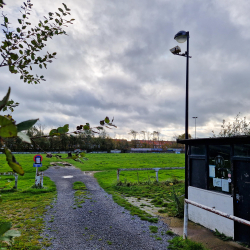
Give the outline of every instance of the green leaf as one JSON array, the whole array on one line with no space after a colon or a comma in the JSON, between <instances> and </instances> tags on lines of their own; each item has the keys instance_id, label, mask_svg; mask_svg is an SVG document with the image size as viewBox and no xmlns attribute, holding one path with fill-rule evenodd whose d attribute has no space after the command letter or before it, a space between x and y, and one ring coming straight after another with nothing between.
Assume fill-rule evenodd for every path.
<instances>
[{"instance_id":1,"label":"green leaf","mask_svg":"<svg viewBox=\"0 0 250 250\"><path fill-rule=\"evenodd\" d=\"M39 66L42 70L42 64L39 64Z\"/></svg>"},{"instance_id":2,"label":"green leaf","mask_svg":"<svg viewBox=\"0 0 250 250\"><path fill-rule=\"evenodd\" d=\"M19 58L17 54L11 53L11 59L15 61Z\"/></svg>"},{"instance_id":3,"label":"green leaf","mask_svg":"<svg viewBox=\"0 0 250 250\"><path fill-rule=\"evenodd\" d=\"M9 230L3 235L6 237L11 237L12 238L21 236L21 235L20 231L16 230Z\"/></svg>"},{"instance_id":4,"label":"green leaf","mask_svg":"<svg viewBox=\"0 0 250 250\"><path fill-rule=\"evenodd\" d=\"M24 171L17 161L16 160L14 156L11 152L6 146L4 149L5 156L6 154L6 159L8 163L8 164L12 169L14 172L19 174L20 175L24 175Z\"/></svg>"},{"instance_id":5,"label":"green leaf","mask_svg":"<svg viewBox=\"0 0 250 250\"><path fill-rule=\"evenodd\" d=\"M22 20L20 19L18 19L19 24L22 24Z\"/></svg>"},{"instance_id":6,"label":"green leaf","mask_svg":"<svg viewBox=\"0 0 250 250\"><path fill-rule=\"evenodd\" d=\"M20 231L16 230L8 230L4 235L0 237L0 241L4 241L8 243L9 244L11 244L13 242L13 238L21 236L21 235ZM0 249L4 249L6 248L2 248Z\"/></svg>"},{"instance_id":7,"label":"green leaf","mask_svg":"<svg viewBox=\"0 0 250 250\"><path fill-rule=\"evenodd\" d=\"M8 18L6 17L4 17L4 22L7 23L8 23Z\"/></svg>"},{"instance_id":8,"label":"green leaf","mask_svg":"<svg viewBox=\"0 0 250 250\"><path fill-rule=\"evenodd\" d=\"M17 132L24 131L22 130L27 130L33 126L39 119L30 119L32 120L27 120L20 123L16 125L17 127Z\"/></svg>"},{"instance_id":9,"label":"green leaf","mask_svg":"<svg viewBox=\"0 0 250 250\"><path fill-rule=\"evenodd\" d=\"M21 31L21 29L19 27L16 29L19 34ZM19 46L20 46L20 45L19 44Z\"/></svg>"},{"instance_id":10,"label":"green leaf","mask_svg":"<svg viewBox=\"0 0 250 250\"><path fill-rule=\"evenodd\" d=\"M69 131L69 124L65 124L63 127L66 133L67 132Z\"/></svg>"},{"instance_id":11,"label":"green leaf","mask_svg":"<svg viewBox=\"0 0 250 250\"><path fill-rule=\"evenodd\" d=\"M57 135L58 131L57 133L57 129L52 129L49 134L50 136Z\"/></svg>"},{"instance_id":12,"label":"green leaf","mask_svg":"<svg viewBox=\"0 0 250 250\"><path fill-rule=\"evenodd\" d=\"M110 121L108 117L105 118L105 123L110 123Z\"/></svg>"},{"instance_id":13,"label":"green leaf","mask_svg":"<svg viewBox=\"0 0 250 250\"><path fill-rule=\"evenodd\" d=\"M85 123L87 124L83 126L84 131L85 130L89 130L90 128L90 127L89 123Z\"/></svg>"},{"instance_id":14,"label":"green leaf","mask_svg":"<svg viewBox=\"0 0 250 250\"><path fill-rule=\"evenodd\" d=\"M22 132L18 132L17 135L22 141L29 143L31 143L30 137L26 134Z\"/></svg>"},{"instance_id":15,"label":"green leaf","mask_svg":"<svg viewBox=\"0 0 250 250\"><path fill-rule=\"evenodd\" d=\"M9 222L1 222L0 225L0 236L1 236L11 228L11 223Z\"/></svg>"},{"instance_id":16,"label":"green leaf","mask_svg":"<svg viewBox=\"0 0 250 250\"><path fill-rule=\"evenodd\" d=\"M69 124L66 124L62 127L57 128L57 132L60 134L64 134L69 131Z\"/></svg>"},{"instance_id":17,"label":"green leaf","mask_svg":"<svg viewBox=\"0 0 250 250\"><path fill-rule=\"evenodd\" d=\"M59 11L63 13L63 10L60 8L58 8Z\"/></svg>"},{"instance_id":18,"label":"green leaf","mask_svg":"<svg viewBox=\"0 0 250 250\"><path fill-rule=\"evenodd\" d=\"M0 116L0 137L12 137L17 136L17 128L15 124L11 120L6 117L2 116Z\"/></svg>"},{"instance_id":19,"label":"green leaf","mask_svg":"<svg viewBox=\"0 0 250 250\"><path fill-rule=\"evenodd\" d=\"M10 86L6 95L3 99L4 100L0 101L0 112L4 106L5 107L8 101L10 94L11 90Z\"/></svg>"}]
</instances>

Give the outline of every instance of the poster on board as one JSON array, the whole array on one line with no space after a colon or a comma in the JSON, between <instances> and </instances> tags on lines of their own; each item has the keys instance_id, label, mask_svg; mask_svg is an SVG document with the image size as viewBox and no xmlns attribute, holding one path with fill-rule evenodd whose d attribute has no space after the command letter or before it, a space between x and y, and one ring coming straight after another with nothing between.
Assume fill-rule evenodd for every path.
<instances>
[{"instance_id":1,"label":"poster on board","mask_svg":"<svg viewBox=\"0 0 250 250\"><path fill-rule=\"evenodd\" d=\"M213 178L213 186L216 187L222 187L222 179L218 178Z\"/></svg>"},{"instance_id":2,"label":"poster on board","mask_svg":"<svg viewBox=\"0 0 250 250\"><path fill-rule=\"evenodd\" d=\"M229 192L229 184L228 179L222 179L222 191L227 192Z\"/></svg>"},{"instance_id":3,"label":"poster on board","mask_svg":"<svg viewBox=\"0 0 250 250\"><path fill-rule=\"evenodd\" d=\"M209 177L214 178L215 178L215 165L209 165Z\"/></svg>"}]
</instances>

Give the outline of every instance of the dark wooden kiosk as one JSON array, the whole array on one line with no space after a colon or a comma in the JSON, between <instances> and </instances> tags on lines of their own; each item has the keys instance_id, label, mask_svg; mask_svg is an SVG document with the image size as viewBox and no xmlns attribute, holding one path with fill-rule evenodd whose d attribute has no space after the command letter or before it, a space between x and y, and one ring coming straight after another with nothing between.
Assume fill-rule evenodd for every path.
<instances>
[{"instance_id":1,"label":"dark wooden kiosk","mask_svg":"<svg viewBox=\"0 0 250 250\"><path fill-rule=\"evenodd\" d=\"M236 137L210 138L178 140L176 141L183 144L187 147L188 161L187 178L185 181L187 191L188 199L198 203L238 217L250 222L250 136L238 136ZM234 240L250 244L250 226L222 217L221 216L191 205L189 205L188 212L189 219L213 230L217 229L219 231L234 238Z\"/></svg>"}]
</instances>

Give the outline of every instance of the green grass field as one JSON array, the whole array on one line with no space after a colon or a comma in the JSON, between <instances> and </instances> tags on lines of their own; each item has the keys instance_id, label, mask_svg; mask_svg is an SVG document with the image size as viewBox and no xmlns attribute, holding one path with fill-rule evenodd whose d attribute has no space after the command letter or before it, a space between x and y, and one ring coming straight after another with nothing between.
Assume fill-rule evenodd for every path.
<instances>
[{"instance_id":1,"label":"green grass field","mask_svg":"<svg viewBox=\"0 0 250 250\"><path fill-rule=\"evenodd\" d=\"M185 163L185 158L183 154L169 154L147 153L130 153L126 154L87 154L86 156L89 160L84 162L84 164L79 163L72 160L66 160L76 166L85 171L94 171L115 170L118 168L145 168L168 167L184 167Z\"/></svg>"},{"instance_id":2,"label":"green grass field","mask_svg":"<svg viewBox=\"0 0 250 250\"><path fill-rule=\"evenodd\" d=\"M183 183L179 181L184 179L184 170L166 170L159 171L159 178L160 184L155 182L155 171L142 171L120 172L120 182L117 184L116 168L144 168L167 167L184 167L184 155L166 154L144 154L87 154L88 161L83 164L70 159L66 159L67 155L62 153L63 160L52 158L46 158L43 153L43 166L38 170L43 171L50 167L50 162L66 161L70 163L84 171L103 171L94 174L99 183L105 190L113 195L113 199L119 204L129 210L133 215L137 215L144 219L154 222L158 220L149 215L138 208L133 206L124 199L124 196L146 197L154 199L153 204L163 207L166 213L166 200L171 198L173 202L173 186L175 189L175 193L180 196L183 192ZM56 194L56 188L53 182L47 177L44 178L44 189L34 189L35 175L36 170L33 166L33 154L15 154L16 159L21 165L25 172L25 176L18 176L18 186L17 190L13 190L14 182L14 177L0 175L0 194L3 201L0 205L0 221L10 221L12 224L12 229L20 230L22 235L15 239L15 243L14 247L22 249L40 249L45 245L49 245L49 239L40 239L39 235L43 227L43 221L42 216ZM0 173L11 171L5 159L5 155L0 155ZM168 210L174 215L176 209L173 204L168 203Z\"/></svg>"}]
</instances>

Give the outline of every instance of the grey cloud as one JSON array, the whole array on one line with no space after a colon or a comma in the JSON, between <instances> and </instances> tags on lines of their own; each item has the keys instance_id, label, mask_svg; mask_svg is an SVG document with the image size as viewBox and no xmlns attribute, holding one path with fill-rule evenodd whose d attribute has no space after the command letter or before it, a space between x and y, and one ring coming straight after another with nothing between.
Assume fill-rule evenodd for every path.
<instances>
[{"instance_id":1,"label":"grey cloud","mask_svg":"<svg viewBox=\"0 0 250 250\"><path fill-rule=\"evenodd\" d=\"M49 127L67 123L72 124L72 129L78 124L86 122L96 124L107 115L111 117L115 115L115 121L118 126L117 133L124 136L132 129L138 130L149 129L166 131L167 138L171 140L172 134L184 131L185 97L185 84L186 62L185 58L172 55L169 49L177 45L181 47L182 51L186 51L186 44L177 44L173 37L180 30L190 30L190 36L190 82L189 91L190 99L189 118L190 130L194 129L192 116L198 116L200 136L211 136L209 124L218 124L225 118L234 117L238 112L242 112L243 116L249 116L249 70L250 36L245 35L248 17L243 16L248 14L232 2L216 0L208 1L189 0L165 1L160 0L154 1L147 0L139 1L84 1L76 0L67 2L68 7L72 9L72 18L76 19L75 23L67 28L68 37L59 36L48 42L47 50L51 52L57 51L57 59L45 70L35 69L34 73L43 74L47 81L37 86L30 86L20 81L18 75L9 74L7 69L1 69L1 76L0 83L2 96L7 90L8 86L12 87L11 98L21 103L13 115L19 121L24 120L28 117L37 117ZM42 17L43 12L48 13L51 1L45 0L41 2L34 2L34 19ZM21 2L14 0L10 0L5 11L9 12L9 16L13 18ZM61 1L54 0L52 8L61 7ZM236 10L241 20L232 17L232 9ZM241 0L247 6L247 0Z\"/></svg>"}]
</instances>

